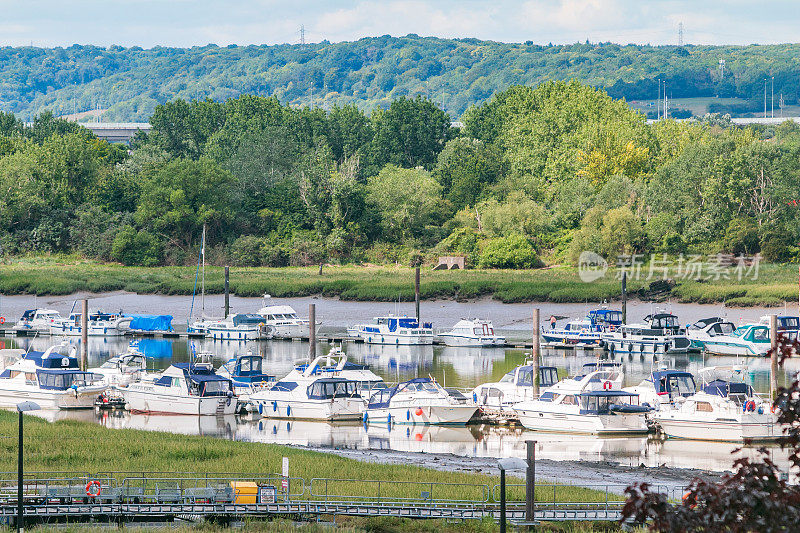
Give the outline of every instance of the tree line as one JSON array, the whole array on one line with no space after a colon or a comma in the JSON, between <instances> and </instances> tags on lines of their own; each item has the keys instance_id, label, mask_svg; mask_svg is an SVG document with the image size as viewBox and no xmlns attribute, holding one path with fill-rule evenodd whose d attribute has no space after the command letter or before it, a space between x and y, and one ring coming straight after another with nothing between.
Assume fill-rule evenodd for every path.
<instances>
[{"instance_id":1,"label":"tree line","mask_svg":"<svg viewBox=\"0 0 800 533\"><path fill-rule=\"evenodd\" d=\"M764 78L774 78L775 99L782 97L787 106L796 104L800 95L800 78L795 67L800 50L799 44L732 46L660 46L582 42L561 45L483 41L476 39L444 39L410 34L402 37L383 36L360 39L353 42L219 47L215 45L187 48L155 47L151 49L76 45L64 48L0 47L0 111L11 112L28 121L48 108L58 116L101 108L106 121L145 121L159 105L175 99L222 101L248 94L277 97L282 103L295 106L355 104L365 109L385 107L398 97L428 96L453 117L460 117L465 110L512 85L534 85L549 80L578 79L626 100L655 99L659 93L659 80L666 83L669 97L736 97L746 100L735 104L715 103L717 112L749 112L761 110ZM724 71L718 64L725 59Z\"/></svg>"},{"instance_id":2,"label":"tree line","mask_svg":"<svg viewBox=\"0 0 800 533\"><path fill-rule=\"evenodd\" d=\"M207 260L212 263L279 266L329 262L418 263L440 255L463 254L471 266L490 268L527 268L547 263L575 262L582 251L591 250L613 260L621 254L761 254L770 261L798 260L800 167L800 126L790 122L775 128L733 126L726 117L712 116L700 121L647 123L644 116L602 90L577 82L550 81L534 87L514 85L464 113L464 128L454 129L446 112L426 97L399 98L369 114L351 104L326 109L287 106L276 98L246 95L224 101L179 99L157 106L150 120L152 132L138 135L130 150L101 141L81 126L43 114L27 126L12 114L0 114L0 240L3 255L34 253L77 253L85 257L134 265L190 264L196 261L203 225L207 228Z\"/></svg>"}]
</instances>

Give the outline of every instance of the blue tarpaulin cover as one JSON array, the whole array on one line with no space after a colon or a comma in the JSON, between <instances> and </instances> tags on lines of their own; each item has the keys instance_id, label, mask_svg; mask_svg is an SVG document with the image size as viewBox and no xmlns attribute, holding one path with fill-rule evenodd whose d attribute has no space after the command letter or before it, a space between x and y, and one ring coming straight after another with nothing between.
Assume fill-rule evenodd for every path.
<instances>
[{"instance_id":1,"label":"blue tarpaulin cover","mask_svg":"<svg viewBox=\"0 0 800 533\"><path fill-rule=\"evenodd\" d=\"M130 324L130 329L141 331L172 331L171 321L174 318L170 315L126 315L133 317L133 319Z\"/></svg>"}]
</instances>

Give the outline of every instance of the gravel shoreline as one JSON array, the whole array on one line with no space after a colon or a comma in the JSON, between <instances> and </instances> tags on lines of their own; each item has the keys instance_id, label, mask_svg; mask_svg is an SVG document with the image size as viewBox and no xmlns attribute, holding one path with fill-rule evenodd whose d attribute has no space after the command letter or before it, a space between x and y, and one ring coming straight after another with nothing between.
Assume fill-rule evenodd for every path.
<instances>
[{"instance_id":1,"label":"gravel shoreline","mask_svg":"<svg viewBox=\"0 0 800 533\"><path fill-rule=\"evenodd\" d=\"M537 480L587 487L602 485L609 485L608 490L622 495L626 486L641 482L660 486L669 491L679 490L685 487L694 479L698 477L711 481L719 480L724 473L700 470L668 467L631 467L608 461L559 461L543 459L536 461L536 472ZM498 475L497 459L488 457L468 457L451 454L410 452L387 450L364 450L322 447L303 447L319 452L328 453L365 462L388 464L407 464L412 463L418 466L444 471L450 471L492 475ZM523 472L509 471L508 475L516 477L525 477Z\"/></svg>"}]
</instances>

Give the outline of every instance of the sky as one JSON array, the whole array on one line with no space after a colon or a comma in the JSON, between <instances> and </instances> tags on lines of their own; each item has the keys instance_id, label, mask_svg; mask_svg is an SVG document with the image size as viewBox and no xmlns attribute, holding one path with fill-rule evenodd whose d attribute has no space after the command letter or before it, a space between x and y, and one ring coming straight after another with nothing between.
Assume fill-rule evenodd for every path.
<instances>
[{"instance_id":1,"label":"sky","mask_svg":"<svg viewBox=\"0 0 800 533\"><path fill-rule=\"evenodd\" d=\"M415 33L423 36L470 37L507 42L570 43L578 41L665 44L678 44L679 25L683 23L685 44L767 44L800 41L800 11L797 0L505 0L390 0L368 1L316 0L0 0L0 45L53 47L80 44L138 46L149 48L157 45L186 47L207 45L300 43L300 27L305 27L305 39L309 42L330 41L337 42L387 34L397 36Z\"/></svg>"}]
</instances>

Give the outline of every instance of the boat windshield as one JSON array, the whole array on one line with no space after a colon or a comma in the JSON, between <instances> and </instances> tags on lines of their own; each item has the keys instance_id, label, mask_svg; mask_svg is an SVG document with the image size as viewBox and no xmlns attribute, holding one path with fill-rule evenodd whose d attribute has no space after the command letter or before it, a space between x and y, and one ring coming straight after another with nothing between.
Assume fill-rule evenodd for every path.
<instances>
[{"instance_id":1,"label":"boat windshield","mask_svg":"<svg viewBox=\"0 0 800 533\"><path fill-rule=\"evenodd\" d=\"M660 378L657 393L668 392L686 396L696 393L696 387L693 377L686 375L668 375Z\"/></svg>"},{"instance_id":2,"label":"boat windshield","mask_svg":"<svg viewBox=\"0 0 800 533\"><path fill-rule=\"evenodd\" d=\"M334 381L320 380L313 383L308 387L307 394L310 399L327 399L353 397L359 397L357 383L353 381Z\"/></svg>"},{"instance_id":3,"label":"boat windshield","mask_svg":"<svg viewBox=\"0 0 800 533\"><path fill-rule=\"evenodd\" d=\"M226 396L231 390L231 383L227 380L207 380L209 381L204 381L200 384L201 390L201 396Z\"/></svg>"},{"instance_id":4,"label":"boat windshield","mask_svg":"<svg viewBox=\"0 0 800 533\"><path fill-rule=\"evenodd\" d=\"M429 392L433 393L438 392L438 388L434 382L430 381L426 381L424 382L417 382L407 383L403 389L403 390L408 392L419 391Z\"/></svg>"},{"instance_id":5,"label":"boat windshield","mask_svg":"<svg viewBox=\"0 0 800 533\"><path fill-rule=\"evenodd\" d=\"M66 390L74 386L82 386L93 381L97 378L95 374L84 372L74 372L54 371L38 370L37 375L40 388L44 389L59 390Z\"/></svg>"},{"instance_id":6,"label":"boat windshield","mask_svg":"<svg viewBox=\"0 0 800 533\"><path fill-rule=\"evenodd\" d=\"M611 394L598 395L594 394L588 394L579 396L580 414L609 414L611 406L619 404L630 404L632 396L628 394L621 394L617 395Z\"/></svg>"}]
</instances>

